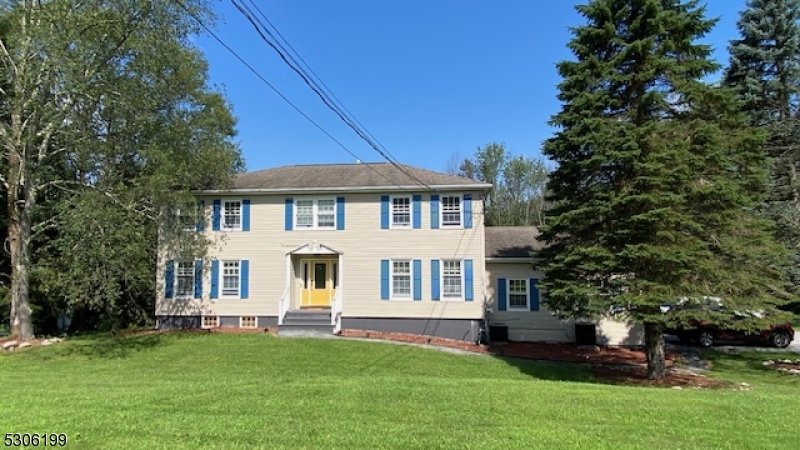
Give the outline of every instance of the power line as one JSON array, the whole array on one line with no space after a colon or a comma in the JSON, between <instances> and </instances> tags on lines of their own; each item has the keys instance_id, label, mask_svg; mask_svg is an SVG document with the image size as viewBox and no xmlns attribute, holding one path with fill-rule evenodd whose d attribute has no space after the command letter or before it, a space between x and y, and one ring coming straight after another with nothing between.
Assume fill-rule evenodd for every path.
<instances>
[{"instance_id":1,"label":"power line","mask_svg":"<svg viewBox=\"0 0 800 450\"><path fill-rule=\"evenodd\" d=\"M432 192L438 192L409 171L384 149L368 136L369 132L356 125L357 120L349 118L353 114L349 115L340 109L336 104L306 71L302 69L294 58L285 54L283 48L272 33L267 28L253 13L247 5L241 4L236 0L231 0L232 3L243 16L249 21L263 41L278 54L282 61L301 77L302 81L320 98L322 102L362 139L382 157L411 179Z\"/></svg>"},{"instance_id":2,"label":"power line","mask_svg":"<svg viewBox=\"0 0 800 450\"><path fill-rule=\"evenodd\" d=\"M357 155L315 121L292 102L250 64L226 43L204 23L200 17L185 6L181 0L174 0L185 11L211 36L230 53L254 74L260 80L303 117L334 142L349 154L357 160L362 160ZM402 165L387 159L389 163L411 178L427 188L430 191L438 194L445 195L444 194L428 185L409 172ZM365 163L364 165L394 186L407 193L411 194L412 192L383 173L374 168L371 163ZM473 217L480 217L484 213L473 213Z\"/></svg>"},{"instance_id":3,"label":"power line","mask_svg":"<svg viewBox=\"0 0 800 450\"><path fill-rule=\"evenodd\" d=\"M204 23L200 17L186 7L181 0L174 1L185 11L211 36L230 53L254 74L259 79L297 112L312 124L325 135L337 144L349 154L357 160L361 160L357 155L338 140L292 102L234 50L227 44ZM390 183L407 192L402 186L374 168L368 163L364 164Z\"/></svg>"}]
</instances>

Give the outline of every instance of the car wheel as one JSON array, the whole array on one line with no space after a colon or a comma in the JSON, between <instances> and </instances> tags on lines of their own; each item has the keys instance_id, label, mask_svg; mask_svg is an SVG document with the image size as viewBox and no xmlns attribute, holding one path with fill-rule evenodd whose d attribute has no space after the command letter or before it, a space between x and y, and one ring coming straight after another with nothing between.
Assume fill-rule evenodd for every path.
<instances>
[{"instance_id":1,"label":"car wheel","mask_svg":"<svg viewBox=\"0 0 800 450\"><path fill-rule=\"evenodd\" d=\"M779 330L774 332L771 336L770 341L775 347L782 348L786 348L790 344L791 340L789 334L785 331Z\"/></svg>"},{"instance_id":2,"label":"car wheel","mask_svg":"<svg viewBox=\"0 0 800 450\"><path fill-rule=\"evenodd\" d=\"M701 330L698 335L698 343L703 347L709 348L714 345L714 336L711 330Z\"/></svg>"}]
</instances>

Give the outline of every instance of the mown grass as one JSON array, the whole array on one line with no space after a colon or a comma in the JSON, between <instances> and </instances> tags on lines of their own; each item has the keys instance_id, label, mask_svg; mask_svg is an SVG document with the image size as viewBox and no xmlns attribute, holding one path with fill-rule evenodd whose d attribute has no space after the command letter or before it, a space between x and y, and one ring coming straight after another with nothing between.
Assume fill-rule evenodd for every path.
<instances>
[{"instance_id":1,"label":"mown grass","mask_svg":"<svg viewBox=\"0 0 800 450\"><path fill-rule=\"evenodd\" d=\"M0 432L68 433L70 449L242 449L265 448L306 449L713 449L783 449L793 447L797 437L796 414L800 407L800 383L784 375L772 373L759 365L764 355L715 355L716 374L722 378L754 385L753 391L701 391L597 385L582 366L539 363L472 355L458 355L416 347L346 340L279 339L265 335L176 334L113 338L90 338L0 356L0 425Z\"/></svg>"}]
</instances>

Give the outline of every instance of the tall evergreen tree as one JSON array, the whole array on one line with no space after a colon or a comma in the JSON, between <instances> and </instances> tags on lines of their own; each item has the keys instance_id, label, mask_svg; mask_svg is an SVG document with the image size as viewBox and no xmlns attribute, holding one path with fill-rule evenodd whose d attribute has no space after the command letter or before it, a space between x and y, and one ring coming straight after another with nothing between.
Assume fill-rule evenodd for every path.
<instances>
[{"instance_id":1,"label":"tall evergreen tree","mask_svg":"<svg viewBox=\"0 0 800 450\"><path fill-rule=\"evenodd\" d=\"M730 43L730 64L725 73L725 84L735 89L752 124L763 128L768 135L763 149L771 158L771 181L765 209L767 215L777 222L780 239L789 249L793 257L787 271L791 277L796 290L800 287L800 26L800 0L749 0L737 23L741 38Z\"/></svg>"},{"instance_id":2,"label":"tall evergreen tree","mask_svg":"<svg viewBox=\"0 0 800 450\"><path fill-rule=\"evenodd\" d=\"M733 308L765 309L781 301L773 293L781 287L769 263L780 255L763 222L745 212L763 189L766 178L765 160L759 149L762 137L747 126L731 91L702 83L702 78L718 69L710 59L710 47L695 42L715 26L697 0L594 0L576 7L587 23L574 29L569 46L577 60L559 62L561 111L551 120L560 130L544 144L543 152L558 164L547 185L552 203L543 235L549 246L541 253L546 305L560 317L595 317L623 309L628 321L644 325L649 378L657 379L665 376L664 326L698 317L724 322L726 316L696 309L662 311L661 306L685 299L698 302L706 296L720 296Z\"/></svg>"}]
</instances>

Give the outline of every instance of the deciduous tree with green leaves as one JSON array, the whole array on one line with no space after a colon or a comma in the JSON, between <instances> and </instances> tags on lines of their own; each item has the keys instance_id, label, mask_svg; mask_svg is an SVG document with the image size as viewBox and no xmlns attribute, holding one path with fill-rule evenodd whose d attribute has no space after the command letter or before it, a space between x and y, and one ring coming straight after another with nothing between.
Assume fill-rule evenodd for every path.
<instances>
[{"instance_id":1,"label":"deciduous tree with green leaves","mask_svg":"<svg viewBox=\"0 0 800 450\"><path fill-rule=\"evenodd\" d=\"M594 0L576 7L587 23L572 30L574 36L569 45L576 59L559 63L561 110L551 121L560 130L544 144L543 152L557 164L548 184L550 207L543 235L548 244L536 265L546 272L544 303L560 317L596 317L624 310L621 318L643 326L649 379L665 377L664 326L700 317L717 321L729 320L726 314L690 309L663 311L662 306L714 296L722 298L729 309L769 309L784 300L776 295L783 287L773 263L782 256L765 223L748 212L765 188L766 162L760 147L762 135L748 126L731 91L704 83L701 79L719 68L710 59L710 47L697 43L714 25L697 0Z\"/></svg>"},{"instance_id":2,"label":"deciduous tree with green leaves","mask_svg":"<svg viewBox=\"0 0 800 450\"><path fill-rule=\"evenodd\" d=\"M473 157L465 159L458 164L454 154L447 163L447 173L463 176L492 184L493 188L486 200L484 220L487 226L504 226L541 225L544 220L544 212L545 208L544 193L548 172L543 161L521 155L511 156L503 143L493 142L477 149Z\"/></svg>"},{"instance_id":3,"label":"deciduous tree with green leaves","mask_svg":"<svg viewBox=\"0 0 800 450\"><path fill-rule=\"evenodd\" d=\"M202 251L203 241L190 233L183 233L170 212L179 207L194 213L190 190L224 186L242 165L238 147L231 142L235 121L224 98L207 84L207 64L188 38L200 30L190 13L209 21L213 20L205 0L113 0L94 2L16 0L0 3L0 14L8 25L0 43L0 149L3 153L1 183L8 196L8 241L12 269L10 321L12 332L24 340L33 337L31 275L38 276L40 288L73 304L81 303L118 313L124 296L154 297L156 243L160 239L187 251Z\"/></svg>"},{"instance_id":4,"label":"deciduous tree with green leaves","mask_svg":"<svg viewBox=\"0 0 800 450\"><path fill-rule=\"evenodd\" d=\"M800 0L749 0L737 23L741 38L730 42L730 64L725 73L724 83L735 90L752 125L762 128L767 136L763 149L771 159L771 177L767 198L763 208L765 214L776 222L780 239L792 254L792 260L786 269L792 279L796 292L800 286L800 22Z\"/></svg>"}]
</instances>

